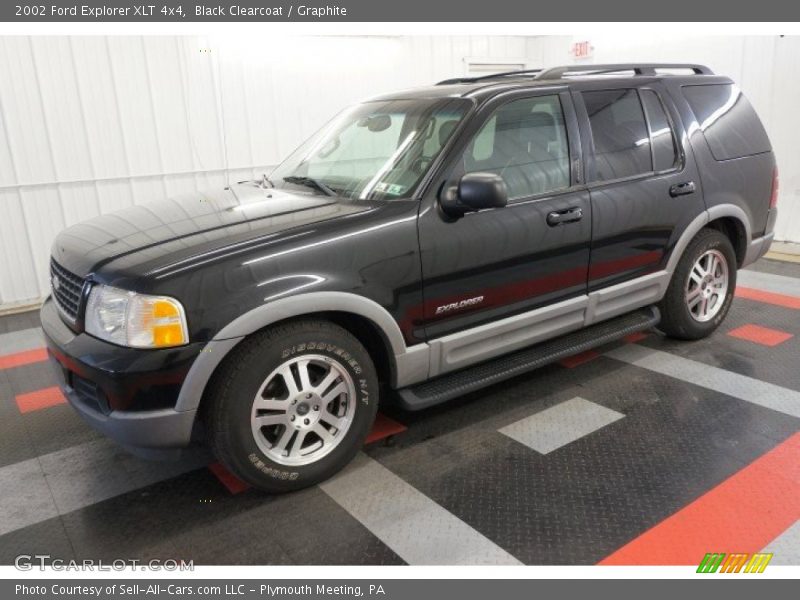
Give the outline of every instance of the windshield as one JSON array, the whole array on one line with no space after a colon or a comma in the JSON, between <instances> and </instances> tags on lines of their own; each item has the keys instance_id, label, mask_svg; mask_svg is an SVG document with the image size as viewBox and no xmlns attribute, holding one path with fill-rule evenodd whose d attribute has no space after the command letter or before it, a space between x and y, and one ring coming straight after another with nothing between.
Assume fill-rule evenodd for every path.
<instances>
[{"instance_id":1,"label":"windshield","mask_svg":"<svg viewBox=\"0 0 800 600\"><path fill-rule=\"evenodd\" d=\"M457 98L439 99L399 100L368 102L347 109L306 142L270 174L269 180L276 188L301 187L319 194L336 195L355 200L402 199L411 197L416 187L471 105L469 101Z\"/></svg>"}]
</instances>

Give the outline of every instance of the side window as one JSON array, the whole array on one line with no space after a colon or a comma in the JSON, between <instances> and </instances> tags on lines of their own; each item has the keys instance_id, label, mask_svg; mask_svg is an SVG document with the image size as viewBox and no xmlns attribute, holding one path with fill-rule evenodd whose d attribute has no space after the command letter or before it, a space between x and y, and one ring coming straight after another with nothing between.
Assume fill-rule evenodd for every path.
<instances>
[{"instance_id":1,"label":"side window","mask_svg":"<svg viewBox=\"0 0 800 600\"><path fill-rule=\"evenodd\" d=\"M471 159L483 161L491 158L493 151L493 145L495 137L496 124L498 115L494 114L487 122L475 138L471 146Z\"/></svg>"},{"instance_id":2,"label":"side window","mask_svg":"<svg viewBox=\"0 0 800 600\"><path fill-rule=\"evenodd\" d=\"M594 142L595 152L596 178L600 180L612 180L650 172L653 170L649 136L642 107L636 90L630 89L583 92L583 96L590 122Z\"/></svg>"},{"instance_id":3,"label":"side window","mask_svg":"<svg viewBox=\"0 0 800 600\"><path fill-rule=\"evenodd\" d=\"M558 95L551 95L516 100L502 106L490 117L465 150L462 163L463 167L456 175L474 172L491 172L500 175L506 183L511 200L549 192L569 187L569 155L567 135L564 116Z\"/></svg>"},{"instance_id":4,"label":"side window","mask_svg":"<svg viewBox=\"0 0 800 600\"><path fill-rule=\"evenodd\" d=\"M654 165L654 170L658 172L668 170L674 167L678 160L678 153L674 133L671 127L663 105L657 94L651 90L641 90L640 93L649 124Z\"/></svg>"}]
</instances>

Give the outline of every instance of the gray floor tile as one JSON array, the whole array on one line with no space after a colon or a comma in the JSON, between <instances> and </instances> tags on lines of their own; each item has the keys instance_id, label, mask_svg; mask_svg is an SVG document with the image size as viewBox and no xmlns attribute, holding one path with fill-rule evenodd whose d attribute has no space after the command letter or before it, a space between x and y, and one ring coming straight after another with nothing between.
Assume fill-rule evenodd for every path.
<instances>
[{"instance_id":1,"label":"gray floor tile","mask_svg":"<svg viewBox=\"0 0 800 600\"><path fill-rule=\"evenodd\" d=\"M624 417L621 413L607 408L579 397L576 397L520 420L500 429L501 433L525 445L542 454L547 454L596 431Z\"/></svg>"},{"instance_id":2,"label":"gray floor tile","mask_svg":"<svg viewBox=\"0 0 800 600\"><path fill-rule=\"evenodd\" d=\"M0 495L0 535L37 523L56 516L58 512L38 459L30 459L0 468L0 487L3 491Z\"/></svg>"}]
</instances>

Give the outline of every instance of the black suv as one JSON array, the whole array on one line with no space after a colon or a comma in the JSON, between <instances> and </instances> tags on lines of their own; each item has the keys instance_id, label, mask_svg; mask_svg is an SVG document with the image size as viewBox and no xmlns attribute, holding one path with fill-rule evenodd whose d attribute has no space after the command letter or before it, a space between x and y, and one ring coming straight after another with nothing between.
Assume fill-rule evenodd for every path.
<instances>
[{"instance_id":1,"label":"black suv","mask_svg":"<svg viewBox=\"0 0 800 600\"><path fill-rule=\"evenodd\" d=\"M212 193L188 195L97 217L61 232L52 247L52 293L40 311L49 349L69 402L92 425L125 446L149 454L173 453L197 440L208 441L220 460L243 480L267 491L286 491L317 483L345 466L364 443L381 401L393 400L409 410L425 408L633 332L657 326L667 335L692 340L709 335L726 316L734 293L737 269L761 257L770 246L776 213L777 176L774 155L762 124L734 82L702 66L633 64L568 67L444 81L439 85L382 96L345 110L268 175Z\"/></svg>"}]
</instances>

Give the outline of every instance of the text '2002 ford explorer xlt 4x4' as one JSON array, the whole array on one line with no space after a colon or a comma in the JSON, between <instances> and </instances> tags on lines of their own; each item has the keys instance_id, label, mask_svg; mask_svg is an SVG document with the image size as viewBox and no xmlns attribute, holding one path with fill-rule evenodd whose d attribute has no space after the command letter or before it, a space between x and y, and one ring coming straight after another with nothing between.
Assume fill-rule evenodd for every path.
<instances>
[{"instance_id":1,"label":"text '2002 ford explorer xlt 4x4'","mask_svg":"<svg viewBox=\"0 0 800 600\"><path fill-rule=\"evenodd\" d=\"M709 335L724 319L732 301L738 268L760 258L770 245L776 214L777 175L772 148L757 115L732 81L698 65L635 65L566 67L445 81L439 85L383 96L345 110L262 180L237 184L217 193L190 195L101 216L64 230L53 243L51 264L52 292L40 311L48 347L70 404L94 427L139 453L169 453L203 439L234 474L265 491L288 491L320 482L346 465L364 443L381 400L390 398L409 410L425 408L633 332L657 326L667 335L692 340Z\"/></svg>"}]
</instances>

